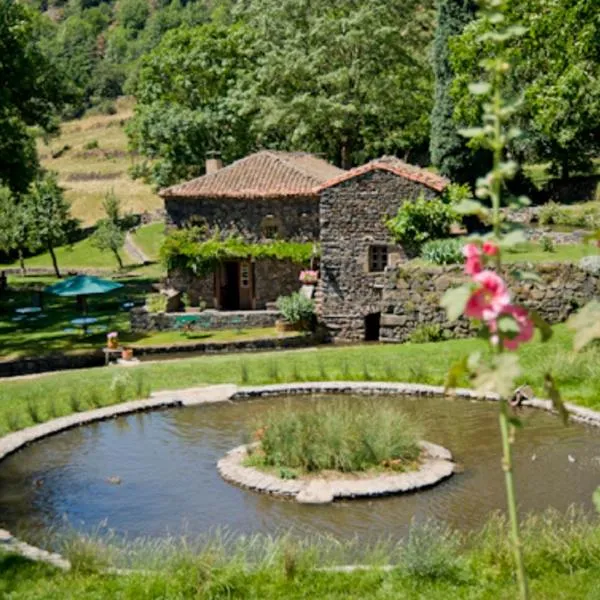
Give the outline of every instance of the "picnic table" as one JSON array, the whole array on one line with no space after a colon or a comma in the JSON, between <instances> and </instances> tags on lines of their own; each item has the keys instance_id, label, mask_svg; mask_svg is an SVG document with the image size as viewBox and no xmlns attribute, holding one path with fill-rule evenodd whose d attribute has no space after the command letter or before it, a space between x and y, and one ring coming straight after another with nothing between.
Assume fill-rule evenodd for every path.
<instances>
[{"instance_id":1,"label":"picnic table","mask_svg":"<svg viewBox=\"0 0 600 600\"><path fill-rule=\"evenodd\" d=\"M87 334L87 326L95 323L99 320L94 317L80 317L71 320L71 324L72 324L76 327L82 327L84 335Z\"/></svg>"},{"instance_id":2,"label":"picnic table","mask_svg":"<svg viewBox=\"0 0 600 600\"><path fill-rule=\"evenodd\" d=\"M175 319L175 329L183 329L184 331L188 331L192 330L195 326L199 326L205 329L209 329L212 324L212 320L210 316L198 315L178 315Z\"/></svg>"}]
</instances>

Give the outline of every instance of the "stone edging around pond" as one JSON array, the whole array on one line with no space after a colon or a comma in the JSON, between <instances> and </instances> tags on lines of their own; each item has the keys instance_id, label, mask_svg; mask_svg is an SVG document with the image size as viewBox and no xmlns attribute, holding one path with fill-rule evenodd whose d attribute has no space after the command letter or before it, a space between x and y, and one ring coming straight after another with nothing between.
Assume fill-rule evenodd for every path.
<instances>
[{"instance_id":1,"label":"stone edging around pond","mask_svg":"<svg viewBox=\"0 0 600 600\"><path fill-rule=\"evenodd\" d=\"M290 394L330 394L385 395L448 396L443 386L380 382L307 382L301 383L278 384L238 388L234 383L179 390L169 390L153 393L149 399L127 402L62 417L0 437L0 468L2 459L31 443L71 428L128 414L156 409L238 400L256 397ZM70 569L70 563L59 555L28 545L14 537L8 531L0 529L0 549L22 555L30 559L49 563L59 568ZM572 420L600 428L600 412L566 402L566 406ZM491 393L483 394L467 389L456 389L451 396L471 400L483 400L498 401L498 395ZM552 412L552 403L548 400L535 398L524 401L523 405Z\"/></svg>"},{"instance_id":2,"label":"stone edging around pond","mask_svg":"<svg viewBox=\"0 0 600 600\"><path fill-rule=\"evenodd\" d=\"M443 447L423 440L420 444L422 451L422 462L418 470L400 473L387 472L368 478L351 479L353 478L325 479L316 476L309 479L285 479L252 467L243 466L243 460L247 457L249 445L242 445L228 452L226 456L218 461L217 467L221 475L225 480L249 489L277 496L294 497L299 503L314 504L330 503L337 498L359 498L380 496L410 492L430 487L451 476L455 468L451 452Z\"/></svg>"}]
</instances>

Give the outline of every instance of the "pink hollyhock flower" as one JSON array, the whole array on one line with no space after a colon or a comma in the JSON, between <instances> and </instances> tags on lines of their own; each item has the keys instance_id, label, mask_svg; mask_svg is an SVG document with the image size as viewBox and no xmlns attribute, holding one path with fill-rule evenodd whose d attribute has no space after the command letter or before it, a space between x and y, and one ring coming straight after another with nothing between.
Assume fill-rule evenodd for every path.
<instances>
[{"instance_id":1,"label":"pink hollyhock flower","mask_svg":"<svg viewBox=\"0 0 600 600\"><path fill-rule=\"evenodd\" d=\"M472 276L482 271L483 267L481 260L481 251L477 245L471 243L465 245L463 248L463 254L466 259L464 267L465 273Z\"/></svg>"},{"instance_id":2,"label":"pink hollyhock flower","mask_svg":"<svg viewBox=\"0 0 600 600\"><path fill-rule=\"evenodd\" d=\"M511 350L516 350L521 343L529 341L533 337L534 331L534 326L533 322L529 317L528 311L524 307L508 304L497 317L499 318L506 315L512 317L519 327L519 332L513 337L502 337L502 343L505 348ZM489 322L490 330L493 334L492 339L493 343L498 344L497 320Z\"/></svg>"},{"instance_id":3,"label":"pink hollyhock flower","mask_svg":"<svg viewBox=\"0 0 600 600\"><path fill-rule=\"evenodd\" d=\"M466 304L465 311L465 315L472 318L487 321L492 321L509 305L510 299L510 295L503 279L494 272L489 270L484 270L474 275L473 280L480 285L472 293Z\"/></svg>"},{"instance_id":4,"label":"pink hollyhock flower","mask_svg":"<svg viewBox=\"0 0 600 600\"><path fill-rule=\"evenodd\" d=\"M495 243L488 241L487 241L483 243L482 250L484 254L489 256L493 256L497 255L499 251L499 247Z\"/></svg>"}]
</instances>

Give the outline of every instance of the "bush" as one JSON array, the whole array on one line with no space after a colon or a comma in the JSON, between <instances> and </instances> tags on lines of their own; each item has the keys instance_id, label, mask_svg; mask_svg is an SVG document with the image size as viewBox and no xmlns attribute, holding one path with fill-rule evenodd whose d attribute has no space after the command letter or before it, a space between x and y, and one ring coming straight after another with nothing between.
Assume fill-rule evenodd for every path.
<instances>
[{"instance_id":1,"label":"bush","mask_svg":"<svg viewBox=\"0 0 600 600\"><path fill-rule=\"evenodd\" d=\"M409 342L416 343L424 343L441 341L447 339L445 333L441 328L439 324L425 324L416 328L410 335Z\"/></svg>"},{"instance_id":2,"label":"bush","mask_svg":"<svg viewBox=\"0 0 600 600\"><path fill-rule=\"evenodd\" d=\"M146 298L146 307L149 313L154 313L165 312L167 307L167 297L163 294L158 293L154 294L149 294Z\"/></svg>"},{"instance_id":3,"label":"bush","mask_svg":"<svg viewBox=\"0 0 600 600\"><path fill-rule=\"evenodd\" d=\"M563 207L558 204L553 202L549 202L541 208L539 215L539 222L543 225L548 225L553 224L574 227L597 228L600 223L600 215L598 209L593 206L584 207L581 211L570 208Z\"/></svg>"},{"instance_id":4,"label":"bush","mask_svg":"<svg viewBox=\"0 0 600 600\"><path fill-rule=\"evenodd\" d=\"M87 150L91 150L99 148L99 144L97 139L92 139L84 144L84 149Z\"/></svg>"},{"instance_id":5,"label":"bush","mask_svg":"<svg viewBox=\"0 0 600 600\"><path fill-rule=\"evenodd\" d=\"M438 198L429 200L422 195L417 199L413 201L408 200L402 203L395 217L387 221L386 225L397 241L402 244L405 250L410 254L417 256L423 243L429 240L443 238L449 235L451 224L457 219L452 207Z\"/></svg>"},{"instance_id":6,"label":"bush","mask_svg":"<svg viewBox=\"0 0 600 600\"><path fill-rule=\"evenodd\" d=\"M308 410L296 411L289 408L270 412L263 423L257 423L256 430L260 439L260 447L249 456L250 464L281 468L298 469L307 472L316 472L330 469L344 472L365 470L385 466L387 461L396 461L392 466L401 470L411 467L420 454L418 429L393 402L380 399L376 401L343 399L317 403Z\"/></svg>"},{"instance_id":7,"label":"bush","mask_svg":"<svg viewBox=\"0 0 600 600\"><path fill-rule=\"evenodd\" d=\"M540 240L540 245L541 247L544 252L548 252L550 253L555 252L555 246L554 242L551 237L547 236L543 236Z\"/></svg>"},{"instance_id":8,"label":"bush","mask_svg":"<svg viewBox=\"0 0 600 600\"><path fill-rule=\"evenodd\" d=\"M310 299L298 292L296 292L288 296L282 296L277 299L277 308L280 312L285 320L292 324L311 323L314 316L314 302Z\"/></svg>"},{"instance_id":9,"label":"bush","mask_svg":"<svg viewBox=\"0 0 600 600\"><path fill-rule=\"evenodd\" d=\"M462 263L464 259L462 251L463 242L459 239L454 238L450 239L432 240L423 244L420 255L423 259L438 265L458 264Z\"/></svg>"}]
</instances>

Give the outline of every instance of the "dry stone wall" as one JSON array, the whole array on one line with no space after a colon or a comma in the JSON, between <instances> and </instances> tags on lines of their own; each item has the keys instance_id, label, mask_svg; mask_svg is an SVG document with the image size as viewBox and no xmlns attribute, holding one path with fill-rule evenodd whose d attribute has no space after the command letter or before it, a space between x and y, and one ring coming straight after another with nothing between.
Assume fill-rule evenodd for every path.
<instances>
[{"instance_id":1,"label":"dry stone wall","mask_svg":"<svg viewBox=\"0 0 600 600\"><path fill-rule=\"evenodd\" d=\"M386 271L386 281L382 294L380 339L384 341L408 341L414 331L425 326L437 325L442 333L449 337L466 337L475 333L467 319L462 318L452 323L448 322L444 310L440 308L440 299L447 289L462 284L467 280L460 266L442 267L413 267L400 265ZM515 301L539 312L551 324L563 322L575 311L588 302L600 296L600 276L585 271L573 264L553 263L536 265L534 269L529 265L511 265L505 269L504 275L510 282L510 288ZM516 280L510 274L517 268L532 270L539 275L541 282L524 282Z\"/></svg>"}]
</instances>

